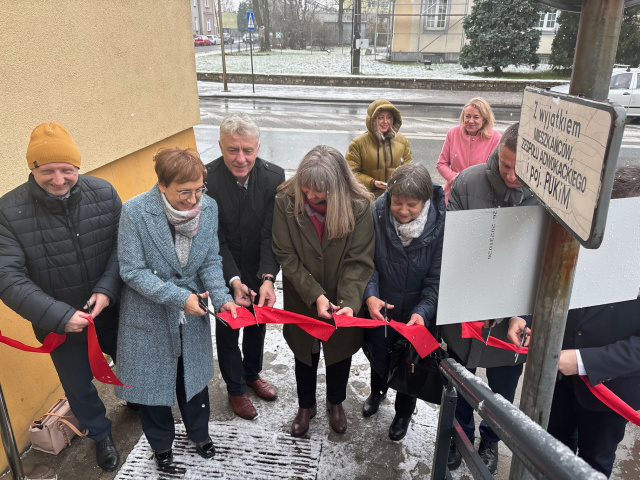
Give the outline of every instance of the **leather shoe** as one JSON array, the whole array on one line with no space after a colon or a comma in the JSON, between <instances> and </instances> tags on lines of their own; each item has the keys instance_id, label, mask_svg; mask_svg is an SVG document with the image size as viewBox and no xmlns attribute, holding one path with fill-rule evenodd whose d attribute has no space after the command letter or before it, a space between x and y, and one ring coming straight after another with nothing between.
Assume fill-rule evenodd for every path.
<instances>
[{"instance_id":1,"label":"leather shoe","mask_svg":"<svg viewBox=\"0 0 640 480\"><path fill-rule=\"evenodd\" d=\"M244 419L250 420L255 418L259 415L249 398L246 394L236 396L234 395L228 395L229 400L232 406L232 408L235 414Z\"/></svg>"},{"instance_id":2,"label":"leather shoe","mask_svg":"<svg viewBox=\"0 0 640 480\"><path fill-rule=\"evenodd\" d=\"M304 435L308 431L309 427L309 421L316 416L317 410L317 406L315 405L311 408L299 408L298 412L292 424L291 429L291 435L295 437L300 437Z\"/></svg>"},{"instance_id":3,"label":"leather shoe","mask_svg":"<svg viewBox=\"0 0 640 480\"><path fill-rule=\"evenodd\" d=\"M277 399L277 392L274 386L265 380L259 377L256 381L248 382L250 381L245 381L247 386L253 389L258 396L263 399L269 401L273 401Z\"/></svg>"},{"instance_id":4,"label":"leather shoe","mask_svg":"<svg viewBox=\"0 0 640 480\"><path fill-rule=\"evenodd\" d=\"M160 468L165 468L173 463L173 458L172 449L161 451L154 451L155 463Z\"/></svg>"},{"instance_id":5,"label":"leather shoe","mask_svg":"<svg viewBox=\"0 0 640 480\"><path fill-rule=\"evenodd\" d=\"M329 422L330 426L335 433L342 434L346 433L347 427L347 420L342 405L342 403L335 405L327 401L327 408L330 413L330 418Z\"/></svg>"},{"instance_id":6,"label":"leather shoe","mask_svg":"<svg viewBox=\"0 0 640 480\"><path fill-rule=\"evenodd\" d=\"M402 440L405 436L407 432L410 423L411 417L402 417L396 414L393 420L389 429L389 438L393 441L397 441Z\"/></svg>"},{"instance_id":7,"label":"leather shoe","mask_svg":"<svg viewBox=\"0 0 640 480\"><path fill-rule=\"evenodd\" d=\"M450 471L455 471L460 465L462 460L462 456L454 441L453 442L453 438L450 443L449 451L447 461L447 465Z\"/></svg>"},{"instance_id":8,"label":"leather shoe","mask_svg":"<svg viewBox=\"0 0 640 480\"><path fill-rule=\"evenodd\" d=\"M210 437L203 442L201 442L196 444L196 453L205 459L209 459L214 457L216 452L212 441Z\"/></svg>"},{"instance_id":9,"label":"leather shoe","mask_svg":"<svg viewBox=\"0 0 640 480\"><path fill-rule=\"evenodd\" d=\"M483 461L490 473L493 475L497 469L498 463L498 442L489 442L482 439L481 440L478 450L478 454Z\"/></svg>"},{"instance_id":10,"label":"leather shoe","mask_svg":"<svg viewBox=\"0 0 640 480\"><path fill-rule=\"evenodd\" d=\"M363 405L362 413L364 417L369 417L373 415L378 412L379 408L381 402L386 399L387 393L386 391L382 393L379 391L372 391L365 401Z\"/></svg>"},{"instance_id":11,"label":"leather shoe","mask_svg":"<svg viewBox=\"0 0 640 480\"><path fill-rule=\"evenodd\" d=\"M120 459L119 453L113 441L111 433L108 437L100 441L95 442L96 452L96 460L99 467L106 471L114 471L118 467Z\"/></svg>"}]
</instances>

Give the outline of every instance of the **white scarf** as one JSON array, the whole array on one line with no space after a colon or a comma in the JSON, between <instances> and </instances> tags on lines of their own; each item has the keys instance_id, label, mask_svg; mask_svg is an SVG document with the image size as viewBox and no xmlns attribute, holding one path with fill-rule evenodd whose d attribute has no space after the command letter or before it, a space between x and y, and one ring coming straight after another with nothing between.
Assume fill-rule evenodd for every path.
<instances>
[{"instance_id":1,"label":"white scarf","mask_svg":"<svg viewBox=\"0 0 640 480\"><path fill-rule=\"evenodd\" d=\"M391 213L389 214L398 236L403 246L406 247L411 243L413 239L418 238L422 233L426 224L430 205L430 200L427 200L417 218L405 224L400 223Z\"/></svg>"}]
</instances>

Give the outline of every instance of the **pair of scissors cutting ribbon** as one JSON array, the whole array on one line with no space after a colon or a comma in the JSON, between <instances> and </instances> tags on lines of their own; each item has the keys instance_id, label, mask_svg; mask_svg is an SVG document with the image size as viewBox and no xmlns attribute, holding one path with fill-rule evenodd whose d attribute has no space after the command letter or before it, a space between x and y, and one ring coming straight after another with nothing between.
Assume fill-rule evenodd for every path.
<instances>
[{"instance_id":1,"label":"pair of scissors cutting ribbon","mask_svg":"<svg viewBox=\"0 0 640 480\"><path fill-rule=\"evenodd\" d=\"M198 298L198 303L200 307L201 308L213 316L218 320L222 322L225 326L229 327L229 324L221 317L212 311L208 308L208 301L207 301L198 294L196 294Z\"/></svg>"}]
</instances>

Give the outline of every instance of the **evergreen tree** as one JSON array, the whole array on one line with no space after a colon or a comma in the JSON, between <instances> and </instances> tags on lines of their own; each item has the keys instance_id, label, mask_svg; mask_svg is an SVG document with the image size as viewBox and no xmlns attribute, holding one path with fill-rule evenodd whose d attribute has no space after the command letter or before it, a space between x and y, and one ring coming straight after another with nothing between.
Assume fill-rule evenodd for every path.
<instances>
[{"instance_id":1,"label":"evergreen tree","mask_svg":"<svg viewBox=\"0 0 640 480\"><path fill-rule=\"evenodd\" d=\"M625 8L616 55L616 62L618 63L630 65L637 68L640 64L640 6L635 6Z\"/></svg>"},{"instance_id":2,"label":"evergreen tree","mask_svg":"<svg viewBox=\"0 0 640 480\"><path fill-rule=\"evenodd\" d=\"M576 45L577 36L579 24L580 14L576 13L563 11L558 18L559 27L552 43L551 54L549 60L550 65L552 66L553 70L564 73L571 69L573 63Z\"/></svg>"},{"instance_id":3,"label":"evergreen tree","mask_svg":"<svg viewBox=\"0 0 640 480\"><path fill-rule=\"evenodd\" d=\"M465 68L488 66L492 68L495 74L500 75L504 67L511 65L529 65L535 68L540 61L536 53L538 48L541 34L535 27L538 23L540 6L532 0L477 0L472 7L471 14L464 19L463 26L466 35L470 42L461 49L460 56L460 64Z\"/></svg>"}]
</instances>

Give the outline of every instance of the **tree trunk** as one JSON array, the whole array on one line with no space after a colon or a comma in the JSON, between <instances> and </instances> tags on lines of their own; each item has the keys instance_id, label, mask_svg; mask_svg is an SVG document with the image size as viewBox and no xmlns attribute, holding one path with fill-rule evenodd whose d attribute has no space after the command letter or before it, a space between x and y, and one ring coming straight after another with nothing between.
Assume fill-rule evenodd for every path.
<instances>
[{"instance_id":1,"label":"tree trunk","mask_svg":"<svg viewBox=\"0 0 640 480\"><path fill-rule=\"evenodd\" d=\"M261 28L264 28L263 32L264 36L264 41L262 41L262 34L260 37L260 47L262 51L271 51L270 39L269 38L270 26L269 24L270 20L268 0L263 0L263 11L261 11L258 0L252 0L253 8L257 25Z\"/></svg>"}]
</instances>

